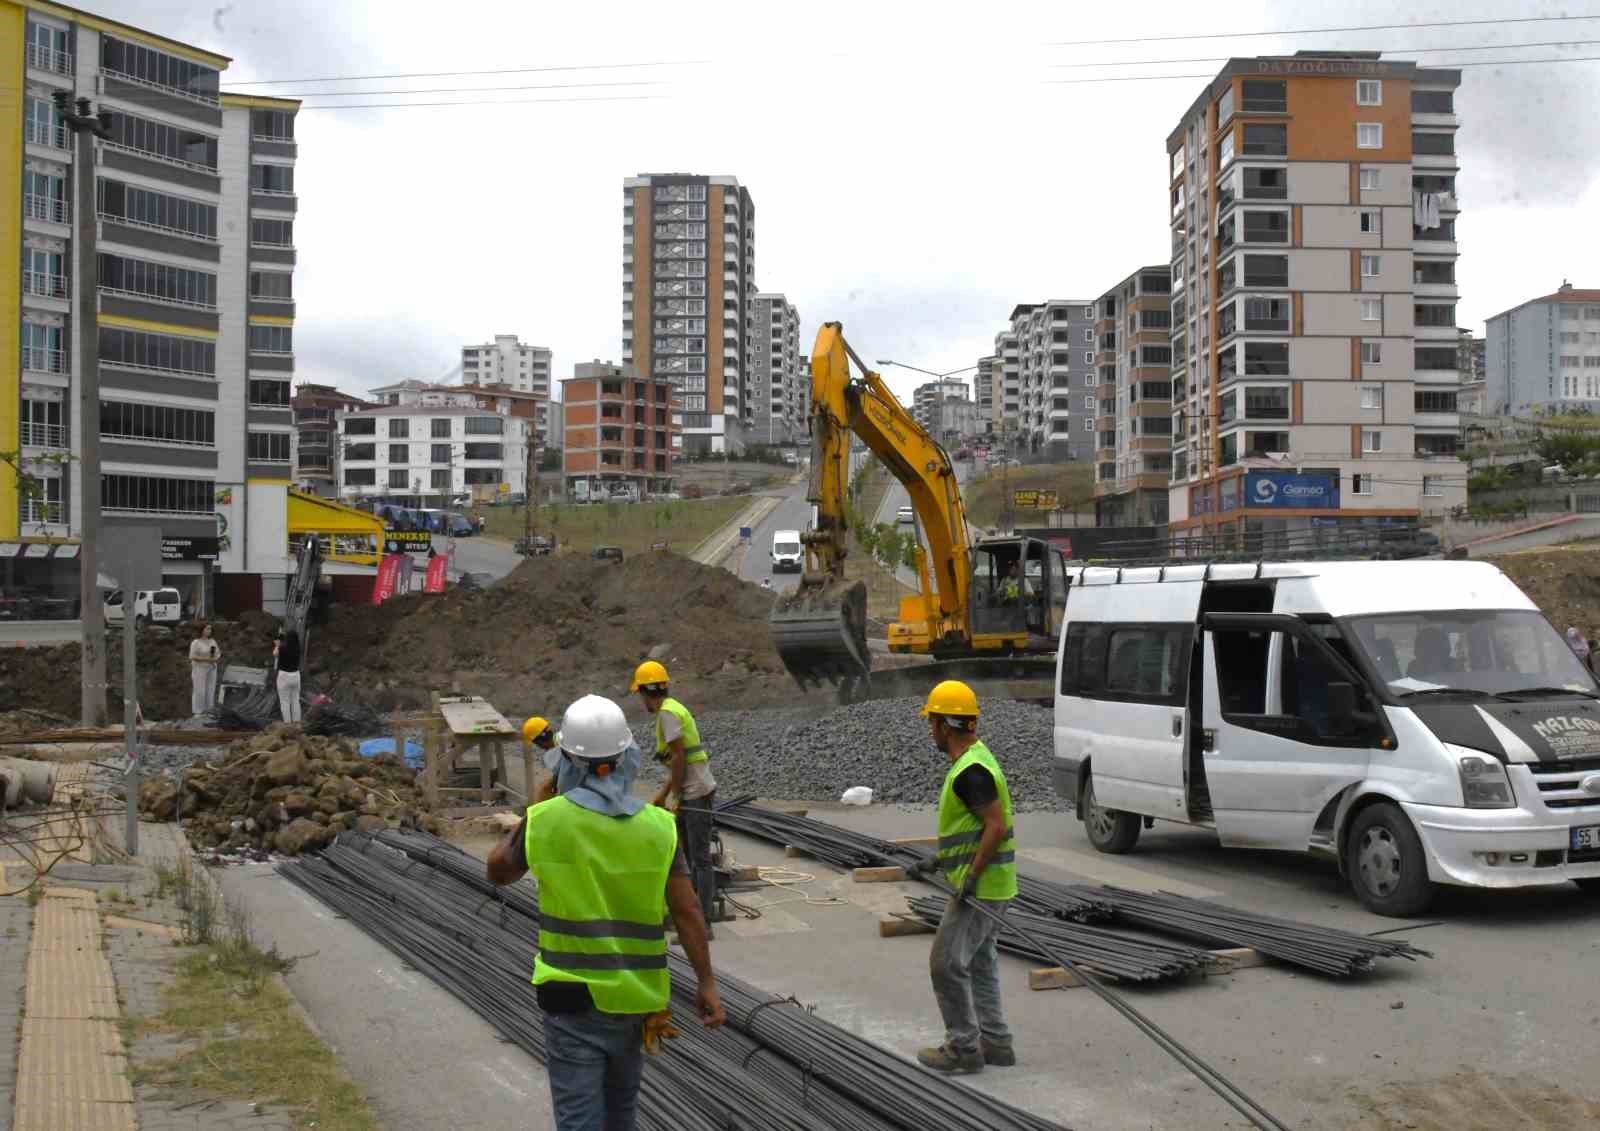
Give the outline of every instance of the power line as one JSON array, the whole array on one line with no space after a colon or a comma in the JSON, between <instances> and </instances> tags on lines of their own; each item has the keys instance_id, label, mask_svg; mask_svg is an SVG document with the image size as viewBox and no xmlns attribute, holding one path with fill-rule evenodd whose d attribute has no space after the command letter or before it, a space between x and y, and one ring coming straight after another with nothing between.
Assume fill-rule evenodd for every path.
<instances>
[{"instance_id":1,"label":"power line","mask_svg":"<svg viewBox=\"0 0 1600 1131\"><path fill-rule=\"evenodd\" d=\"M1407 30L1431 28L1541 23L1600 19L1598 14L1537 17L1513 17L1314 28L1286 29L1242 32L1200 33L1178 35L1056 41L1050 42L1045 46L1088 46L1142 43L1254 38L1330 34L1362 31Z\"/></svg>"},{"instance_id":2,"label":"power line","mask_svg":"<svg viewBox=\"0 0 1600 1131\"><path fill-rule=\"evenodd\" d=\"M462 77L559 72L708 65L714 60L682 60L678 61L654 61L634 63L617 63L455 71L449 72L421 72L366 75L340 75L287 79L255 80L236 82L230 81L229 86L282 85L301 83L339 81L372 81L398 79Z\"/></svg>"},{"instance_id":3,"label":"power line","mask_svg":"<svg viewBox=\"0 0 1600 1131\"><path fill-rule=\"evenodd\" d=\"M1456 52L1470 52L1589 46L1597 44L1600 40L1575 40L1571 41L1549 41L1503 44L1475 45L1429 48L1410 48L1384 52L1385 56L1402 56ZM1081 69L1103 67L1221 63L1229 61L1227 56L1213 57L1193 57L1157 60L1124 60L1104 62L1051 63L1051 69Z\"/></svg>"},{"instance_id":4,"label":"power line","mask_svg":"<svg viewBox=\"0 0 1600 1131\"><path fill-rule=\"evenodd\" d=\"M660 100L667 100L667 95L621 95L586 98L550 98L495 100L479 100L424 102L400 102L382 103L302 105L300 111L371 109L402 109L471 106L497 106L558 103L581 104Z\"/></svg>"},{"instance_id":5,"label":"power line","mask_svg":"<svg viewBox=\"0 0 1600 1131\"><path fill-rule=\"evenodd\" d=\"M1600 61L1600 56L1573 56L1533 59L1480 60L1476 61L1447 61L1429 64L1431 68L1444 69L1456 69L1478 67L1504 67L1539 64L1590 62ZM1134 76L1128 75L1073 79L1052 79L1040 80L1044 85L1068 85L1106 83L1175 80L1207 80L1217 77L1212 74L1203 73Z\"/></svg>"},{"instance_id":6,"label":"power line","mask_svg":"<svg viewBox=\"0 0 1600 1131\"><path fill-rule=\"evenodd\" d=\"M520 86L460 87L387 90L315 91L297 92L281 96L295 98L387 96L468 93L490 93L520 91L656 86L665 85L659 80L633 81L532 85Z\"/></svg>"}]
</instances>

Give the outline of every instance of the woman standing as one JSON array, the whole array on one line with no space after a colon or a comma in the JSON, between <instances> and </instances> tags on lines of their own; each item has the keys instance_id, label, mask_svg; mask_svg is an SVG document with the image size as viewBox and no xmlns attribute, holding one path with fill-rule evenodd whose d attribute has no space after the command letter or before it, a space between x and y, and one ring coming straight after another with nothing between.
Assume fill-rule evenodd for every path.
<instances>
[{"instance_id":1,"label":"woman standing","mask_svg":"<svg viewBox=\"0 0 1600 1131\"><path fill-rule=\"evenodd\" d=\"M212 634L212 625L203 622L200 627L200 635L191 642L189 651L192 679L192 713L197 716L210 711L215 705L220 657L220 649Z\"/></svg>"},{"instance_id":2,"label":"woman standing","mask_svg":"<svg viewBox=\"0 0 1600 1131\"><path fill-rule=\"evenodd\" d=\"M276 683L282 719L287 722L297 723L301 721L300 691L301 687L301 648L297 632L291 629L282 632L274 645L274 656L277 669Z\"/></svg>"}]
</instances>

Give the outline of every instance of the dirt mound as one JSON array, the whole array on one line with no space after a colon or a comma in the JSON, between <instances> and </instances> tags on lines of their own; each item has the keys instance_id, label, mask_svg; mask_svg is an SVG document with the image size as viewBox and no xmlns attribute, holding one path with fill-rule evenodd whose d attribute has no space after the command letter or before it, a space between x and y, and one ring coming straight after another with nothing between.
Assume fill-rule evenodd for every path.
<instances>
[{"instance_id":1,"label":"dirt mound","mask_svg":"<svg viewBox=\"0 0 1600 1131\"><path fill-rule=\"evenodd\" d=\"M304 735L297 726L278 723L254 738L236 742L222 758L190 767L181 784L174 778L158 778L142 786L140 810L154 820L172 820L181 800L181 815L192 844L224 851L269 851L292 855L325 844L346 828L367 831L403 825L439 831L414 783L416 774L391 755L363 759L349 740Z\"/></svg>"},{"instance_id":2,"label":"dirt mound","mask_svg":"<svg viewBox=\"0 0 1600 1131\"><path fill-rule=\"evenodd\" d=\"M676 692L703 709L713 704L747 706L791 701L797 693L772 644L767 624L772 592L736 579L731 573L670 554L645 554L613 566L578 557L531 558L501 582L486 590L454 590L443 595L412 594L377 606L336 606L326 624L313 628L307 659L307 683L339 699L358 699L380 709L424 707L430 688L485 695L507 714L558 713L573 699L590 692L628 700L628 681L636 664L652 653L670 667Z\"/></svg>"},{"instance_id":3,"label":"dirt mound","mask_svg":"<svg viewBox=\"0 0 1600 1131\"><path fill-rule=\"evenodd\" d=\"M0 712L0 738L7 738L32 735L41 732L75 725L75 721L64 716L38 710L14 709Z\"/></svg>"},{"instance_id":4,"label":"dirt mound","mask_svg":"<svg viewBox=\"0 0 1600 1131\"><path fill-rule=\"evenodd\" d=\"M1585 545L1577 547L1535 550L1492 557L1485 559L1498 567L1536 603L1554 625L1562 632L1570 625L1577 625L1587 638L1600 637L1600 547Z\"/></svg>"}]
</instances>

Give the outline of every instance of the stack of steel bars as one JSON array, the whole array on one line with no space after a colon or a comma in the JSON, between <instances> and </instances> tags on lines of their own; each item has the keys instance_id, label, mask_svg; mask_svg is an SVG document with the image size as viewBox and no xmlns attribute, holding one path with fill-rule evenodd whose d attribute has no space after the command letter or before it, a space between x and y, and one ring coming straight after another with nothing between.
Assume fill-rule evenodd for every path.
<instances>
[{"instance_id":1,"label":"stack of steel bars","mask_svg":"<svg viewBox=\"0 0 1600 1131\"><path fill-rule=\"evenodd\" d=\"M831 1131L926 1131L930 1128L983 1131L997 1127L1052 1131L1055 1125L938 1076L812 1014L792 999L774 997L720 971L717 984L729 1019L723 1030L707 1031L699 1023L694 1004L695 975L685 959L669 953L674 1021L682 1034L648 1062L641 1090L641 1126L649 1131ZM481 862L426 834L388 830L375 836L347 833L320 854L281 866L286 878L313 894L479 1013L513 1043L543 1060L542 1020L529 979L538 932L537 893L527 880L503 889L488 884Z\"/></svg>"},{"instance_id":2,"label":"stack of steel bars","mask_svg":"<svg viewBox=\"0 0 1600 1131\"><path fill-rule=\"evenodd\" d=\"M1332 976L1347 977L1370 970L1377 959L1432 956L1409 943L1259 915L1208 902L1171 895L1141 893L1113 887L1058 883L1018 874L1019 891L1008 912L1079 923L1098 919L1219 947L1249 947L1274 960ZM924 849L886 841L823 822L758 807L745 798L717 807L717 824L777 844L795 846L822 861L843 868L876 865L909 865L927 854ZM1064 924L1053 927L1050 941L1066 949L1075 932ZM1087 957L1084 964L1097 969Z\"/></svg>"},{"instance_id":3,"label":"stack of steel bars","mask_svg":"<svg viewBox=\"0 0 1600 1131\"><path fill-rule=\"evenodd\" d=\"M998 937L998 948L1024 958L1055 965L1061 955L1109 980L1139 982L1182 977L1220 964L1220 960L1208 950L1097 926L1064 922L1055 918L1035 915L1012 908L1004 916L1008 925ZM917 897L907 900L913 914L927 924L938 925L948 901L942 897Z\"/></svg>"},{"instance_id":4,"label":"stack of steel bars","mask_svg":"<svg viewBox=\"0 0 1600 1131\"><path fill-rule=\"evenodd\" d=\"M1216 946L1249 947L1268 958L1336 977L1347 977L1371 970L1378 958L1402 958L1411 960L1432 954L1407 942L1390 937L1363 935L1326 927L1239 911L1216 903L1162 893L1153 894L1106 886L1080 890L1110 904L1115 921Z\"/></svg>"}]
</instances>

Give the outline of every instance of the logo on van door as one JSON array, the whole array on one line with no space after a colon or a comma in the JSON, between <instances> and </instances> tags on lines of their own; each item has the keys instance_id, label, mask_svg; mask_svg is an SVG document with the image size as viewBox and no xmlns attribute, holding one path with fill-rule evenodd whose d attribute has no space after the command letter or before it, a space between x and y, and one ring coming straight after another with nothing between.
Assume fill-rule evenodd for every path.
<instances>
[{"instance_id":1,"label":"logo on van door","mask_svg":"<svg viewBox=\"0 0 1600 1131\"><path fill-rule=\"evenodd\" d=\"M1580 790L1584 793L1591 796L1600 796L1600 775L1589 775L1580 781Z\"/></svg>"}]
</instances>

